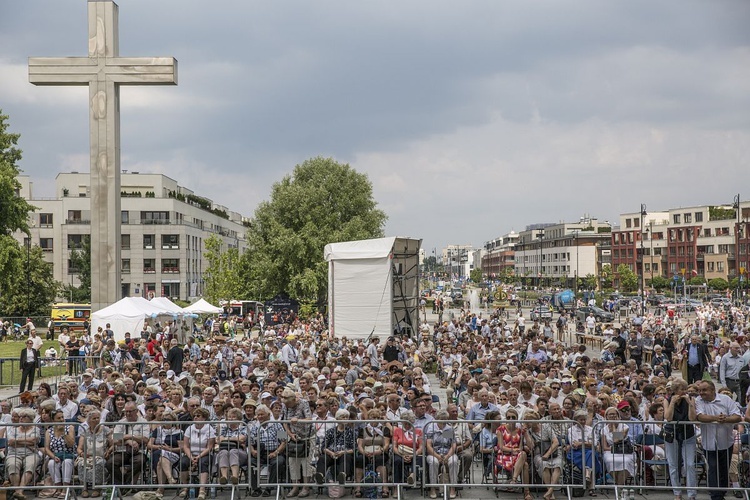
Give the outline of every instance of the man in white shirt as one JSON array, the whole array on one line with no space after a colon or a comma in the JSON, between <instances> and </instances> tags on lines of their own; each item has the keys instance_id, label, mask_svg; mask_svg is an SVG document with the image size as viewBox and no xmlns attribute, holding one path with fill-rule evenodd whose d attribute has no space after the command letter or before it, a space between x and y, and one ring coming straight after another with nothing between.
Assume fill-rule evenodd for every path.
<instances>
[{"instance_id":1,"label":"man in white shirt","mask_svg":"<svg viewBox=\"0 0 750 500\"><path fill-rule=\"evenodd\" d=\"M528 408L519 403L518 399L519 395L518 390L514 388L512 388L507 391L508 401L505 405L500 406L501 419L505 419L507 411L512 408L517 412L519 420L523 419L523 415Z\"/></svg>"},{"instance_id":2,"label":"man in white shirt","mask_svg":"<svg viewBox=\"0 0 750 500\"><path fill-rule=\"evenodd\" d=\"M380 367L379 353L378 351L379 337L372 337L371 342L367 348L367 354L370 359L370 364L374 369L378 370Z\"/></svg>"},{"instance_id":3,"label":"man in white shirt","mask_svg":"<svg viewBox=\"0 0 750 500\"><path fill-rule=\"evenodd\" d=\"M37 334L35 329L34 329L30 331L30 334L28 338L33 342L33 348L37 350L40 350L44 342Z\"/></svg>"},{"instance_id":4,"label":"man in white shirt","mask_svg":"<svg viewBox=\"0 0 750 500\"><path fill-rule=\"evenodd\" d=\"M697 383L700 396L695 400L697 420L708 425L701 425L701 440L708 464L708 483L711 500L723 500L729 484L729 469L734 441L733 436L734 425L742 421L742 417L739 408L734 400L725 395L716 393L715 384L711 381L703 380Z\"/></svg>"},{"instance_id":5,"label":"man in white shirt","mask_svg":"<svg viewBox=\"0 0 750 500\"><path fill-rule=\"evenodd\" d=\"M289 368L293 363L297 363L300 354L299 351L299 344L297 339L293 338L286 343L282 348L280 353L281 355L281 359Z\"/></svg>"},{"instance_id":6,"label":"man in white shirt","mask_svg":"<svg viewBox=\"0 0 750 500\"><path fill-rule=\"evenodd\" d=\"M67 344L70 339L69 333L67 327L63 327L58 337L58 341L60 346L61 359L67 358L67 352L66 348Z\"/></svg>"},{"instance_id":7,"label":"man in white shirt","mask_svg":"<svg viewBox=\"0 0 750 500\"><path fill-rule=\"evenodd\" d=\"M65 419L67 421L73 420L76 416L78 412L78 405L70 399L70 391L67 387L63 386L59 388L57 396L58 396L57 409L62 411Z\"/></svg>"}]
</instances>

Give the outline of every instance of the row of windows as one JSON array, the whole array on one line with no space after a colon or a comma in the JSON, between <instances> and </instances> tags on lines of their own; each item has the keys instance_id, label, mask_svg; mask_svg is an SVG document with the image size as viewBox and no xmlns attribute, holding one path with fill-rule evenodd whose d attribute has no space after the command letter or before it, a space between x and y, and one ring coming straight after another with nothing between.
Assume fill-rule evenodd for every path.
<instances>
[{"instance_id":1,"label":"row of windows","mask_svg":"<svg viewBox=\"0 0 750 500\"><path fill-rule=\"evenodd\" d=\"M703 212L695 212L693 213L673 214L673 224L680 224L682 223L689 224L693 223L693 218L696 223L703 222Z\"/></svg>"},{"instance_id":2,"label":"row of windows","mask_svg":"<svg viewBox=\"0 0 750 500\"><path fill-rule=\"evenodd\" d=\"M159 268L162 274L178 274L180 271L180 259L173 259L165 258L161 260L161 267L157 266L157 259L143 259L142 272L146 274L156 273ZM132 269L131 259L121 259L121 272L124 274L129 274ZM79 270L74 267L72 262L69 258L68 263L68 274L78 274Z\"/></svg>"},{"instance_id":3,"label":"row of windows","mask_svg":"<svg viewBox=\"0 0 750 500\"><path fill-rule=\"evenodd\" d=\"M180 249L180 235L166 234L161 236L160 241L161 244L160 249ZM75 234L68 234L68 248L73 249L77 249L81 248L84 240L89 235ZM145 234L142 238L142 249L155 249L156 245L159 240L158 235L150 234ZM131 248L131 235L127 234L121 234L121 248L126 250ZM53 247L52 238L40 238L40 246L44 249L51 250Z\"/></svg>"}]
</instances>

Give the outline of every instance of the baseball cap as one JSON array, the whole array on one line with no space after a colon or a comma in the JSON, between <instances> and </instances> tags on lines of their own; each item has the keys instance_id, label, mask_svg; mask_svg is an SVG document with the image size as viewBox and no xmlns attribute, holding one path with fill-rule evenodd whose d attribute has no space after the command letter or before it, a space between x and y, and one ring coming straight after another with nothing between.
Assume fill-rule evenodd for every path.
<instances>
[{"instance_id":1,"label":"baseball cap","mask_svg":"<svg viewBox=\"0 0 750 500\"><path fill-rule=\"evenodd\" d=\"M617 405L617 409L620 410L626 408L630 408L630 405L628 401L624 400L621 400Z\"/></svg>"}]
</instances>

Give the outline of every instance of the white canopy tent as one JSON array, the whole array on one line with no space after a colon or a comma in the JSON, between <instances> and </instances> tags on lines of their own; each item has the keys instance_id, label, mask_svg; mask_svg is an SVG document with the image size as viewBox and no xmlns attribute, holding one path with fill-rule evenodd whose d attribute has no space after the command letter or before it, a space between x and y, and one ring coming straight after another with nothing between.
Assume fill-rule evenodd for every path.
<instances>
[{"instance_id":1,"label":"white canopy tent","mask_svg":"<svg viewBox=\"0 0 750 500\"><path fill-rule=\"evenodd\" d=\"M329 323L331 334L339 337L366 338L372 335L387 336L396 331L412 334L416 331L418 319L419 252L421 240L399 237L384 238L327 244L323 255L329 264L329 288L328 305Z\"/></svg>"},{"instance_id":2,"label":"white canopy tent","mask_svg":"<svg viewBox=\"0 0 750 500\"><path fill-rule=\"evenodd\" d=\"M197 301L184 309L185 313L186 312L197 314L219 314L223 313L223 309L217 306L211 304L202 298Z\"/></svg>"},{"instance_id":3,"label":"white canopy tent","mask_svg":"<svg viewBox=\"0 0 750 500\"><path fill-rule=\"evenodd\" d=\"M177 328L178 339L183 340L182 329L183 320L190 322L190 314L166 298L155 298L150 301L140 297L127 297L107 307L95 312L91 316L91 328L95 333L100 326L106 330L106 324L110 324L116 340L123 340L126 332L130 332L133 339L139 337L145 321L151 319L156 322L163 322L174 320Z\"/></svg>"},{"instance_id":4,"label":"white canopy tent","mask_svg":"<svg viewBox=\"0 0 750 500\"><path fill-rule=\"evenodd\" d=\"M132 337L138 337L143 326L144 320L148 317L156 317L168 313L164 309L156 305L141 297L126 297L115 303L91 314L91 332L97 332L99 326L106 330L106 324L110 324L116 340L120 340L124 338L126 332L130 332Z\"/></svg>"}]
</instances>

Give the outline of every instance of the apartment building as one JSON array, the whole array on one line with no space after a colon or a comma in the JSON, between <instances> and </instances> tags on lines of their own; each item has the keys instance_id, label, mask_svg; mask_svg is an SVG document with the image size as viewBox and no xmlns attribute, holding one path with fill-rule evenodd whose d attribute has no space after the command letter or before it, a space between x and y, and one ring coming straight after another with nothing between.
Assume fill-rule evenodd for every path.
<instances>
[{"instance_id":1,"label":"apartment building","mask_svg":"<svg viewBox=\"0 0 750 500\"><path fill-rule=\"evenodd\" d=\"M563 222L555 224L538 224L530 226L520 233L514 249L515 276L530 278L535 285L574 286L576 277L581 278L591 275L598 277L602 275L602 265L609 262L609 246L612 228L608 221L601 222L589 216L584 216L576 223Z\"/></svg>"},{"instance_id":2,"label":"apartment building","mask_svg":"<svg viewBox=\"0 0 750 500\"><path fill-rule=\"evenodd\" d=\"M620 229L612 232L612 257L614 270L623 263L640 276L650 279L655 276L670 277L684 273L686 277L701 276L708 280L716 278L732 279L743 269L747 269L750 225L750 202L741 203L739 212L733 206L716 206L706 205L676 208L654 213L629 213L620 215Z\"/></svg>"},{"instance_id":3,"label":"apartment building","mask_svg":"<svg viewBox=\"0 0 750 500\"><path fill-rule=\"evenodd\" d=\"M165 175L130 172L121 175L121 220L122 224L121 249L122 296L167 297L185 300L202 295L204 287L203 273L207 266L204 256L204 241L211 235L219 235L227 248L237 247L242 253L246 247L244 217L197 194ZM79 248L85 236L90 234L90 177L88 173L71 172L58 174L55 181L56 197L40 198L34 196L33 183L28 176L19 176L21 187L20 195L38 209L30 215L31 243L42 248L48 261L53 264L54 278L64 284L78 285L77 271L71 267L70 252ZM25 235L19 233L16 237L25 244Z\"/></svg>"},{"instance_id":4,"label":"apartment building","mask_svg":"<svg viewBox=\"0 0 750 500\"><path fill-rule=\"evenodd\" d=\"M515 272L515 246L519 238L519 234L512 230L511 232L484 243L484 254L481 259L481 268L484 276L491 278L504 275Z\"/></svg>"}]
</instances>

